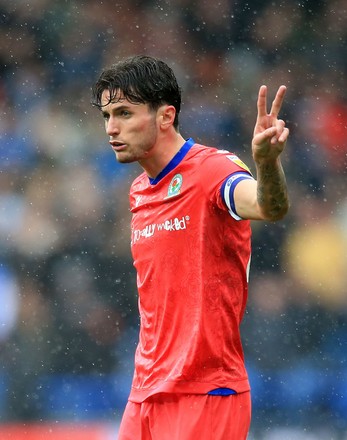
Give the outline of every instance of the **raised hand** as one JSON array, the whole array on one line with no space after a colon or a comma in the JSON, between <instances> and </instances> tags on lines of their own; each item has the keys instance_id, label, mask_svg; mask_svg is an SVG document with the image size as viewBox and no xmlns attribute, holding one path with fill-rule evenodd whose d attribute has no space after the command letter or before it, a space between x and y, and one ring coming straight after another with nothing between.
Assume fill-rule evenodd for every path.
<instances>
[{"instance_id":1,"label":"raised hand","mask_svg":"<svg viewBox=\"0 0 347 440\"><path fill-rule=\"evenodd\" d=\"M289 133L289 129L285 127L285 123L282 119L278 119L278 115L282 106L282 105L286 91L286 86L280 86L272 103L270 113L267 113L267 87L263 84L259 90L257 105L258 112L252 142L252 151L254 162L265 161L272 161L277 159L284 149Z\"/></svg>"}]
</instances>

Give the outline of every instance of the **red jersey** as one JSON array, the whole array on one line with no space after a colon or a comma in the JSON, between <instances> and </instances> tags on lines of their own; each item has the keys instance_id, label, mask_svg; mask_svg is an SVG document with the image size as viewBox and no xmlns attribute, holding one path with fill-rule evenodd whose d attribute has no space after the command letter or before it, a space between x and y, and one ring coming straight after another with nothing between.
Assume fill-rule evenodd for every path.
<instances>
[{"instance_id":1,"label":"red jersey","mask_svg":"<svg viewBox=\"0 0 347 440\"><path fill-rule=\"evenodd\" d=\"M183 393L206 393L215 388L230 388L239 393L250 389L245 367L239 327L244 313L247 298L248 276L251 249L250 244L250 222L239 218L232 208L232 197L224 197L235 181L234 175L250 177L249 169L234 155L228 152L196 144L190 138L169 164L156 179L150 179L144 172L133 182L130 192L130 200L132 215L132 235L131 246L136 270L141 323L139 341L135 356L135 370L129 401L141 402L151 395L162 392Z\"/></svg>"}]
</instances>

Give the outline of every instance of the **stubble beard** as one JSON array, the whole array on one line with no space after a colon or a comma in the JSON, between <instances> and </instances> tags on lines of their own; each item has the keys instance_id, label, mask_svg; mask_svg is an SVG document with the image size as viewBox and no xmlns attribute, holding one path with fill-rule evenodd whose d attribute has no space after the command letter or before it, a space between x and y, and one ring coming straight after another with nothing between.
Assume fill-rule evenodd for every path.
<instances>
[{"instance_id":1,"label":"stubble beard","mask_svg":"<svg viewBox=\"0 0 347 440\"><path fill-rule=\"evenodd\" d=\"M157 133L155 121L152 126L150 131L142 142L132 147L128 146L124 151L115 152L116 158L119 163L129 163L138 162L140 163L145 160L149 158L151 151L156 143L157 139Z\"/></svg>"}]
</instances>

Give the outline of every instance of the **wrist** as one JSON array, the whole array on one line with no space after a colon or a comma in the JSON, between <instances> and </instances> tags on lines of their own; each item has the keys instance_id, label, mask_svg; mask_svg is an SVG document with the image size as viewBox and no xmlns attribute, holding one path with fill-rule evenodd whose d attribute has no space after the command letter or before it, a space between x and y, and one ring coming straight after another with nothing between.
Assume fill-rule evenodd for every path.
<instances>
[{"instance_id":1,"label":"wrist","mask_svg":"<svg viewBox=\"0 0 347 440\"><path fill-rule=\"evenodd\" d=\"M254 164L255 162L256 166L264 166L262 165L271 166L271 165L276 167L281 165L280 157L278 156L274 157L262 156L253 156Z\"/></svg>"}]
</instances>

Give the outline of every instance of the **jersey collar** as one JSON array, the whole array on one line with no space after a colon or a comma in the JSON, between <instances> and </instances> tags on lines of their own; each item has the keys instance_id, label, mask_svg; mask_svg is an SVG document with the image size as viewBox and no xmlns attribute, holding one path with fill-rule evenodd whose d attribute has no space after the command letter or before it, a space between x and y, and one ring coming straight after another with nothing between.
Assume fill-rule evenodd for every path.
<instances>
[{"instance_id":1,"label":"jersey collar","mask_svg":"<svg viewBox=\"0 0 347 440\"><path fill-rule=\"evenodd\" d=\"M186 140L186 141L180 149L171 160L158 175L154 178L149 178L150 184L153 185L157 184L160 180L176 167L183 159L186 155L190 149L195 143L195 141L191 138L190 138Z\"/></svg>"}]
</instances>

